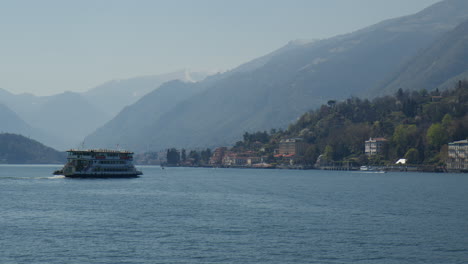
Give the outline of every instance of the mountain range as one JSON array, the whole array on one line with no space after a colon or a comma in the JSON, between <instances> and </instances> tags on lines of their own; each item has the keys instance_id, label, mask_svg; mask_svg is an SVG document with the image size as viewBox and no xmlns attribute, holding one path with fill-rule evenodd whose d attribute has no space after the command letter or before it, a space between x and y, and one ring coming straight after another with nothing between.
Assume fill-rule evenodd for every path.
<instances>
[{"instance_id":1,"label":"mountain range","mask_svg":"<svg viewBox=\"0 0 468 264\"><path fill-rule=\"evenodd\" d=\"M374 93L386 94L395 91L400 88L407 90L433 90L437 88L444 89L454 87L454 83L468 78L468 19L454 29L444 35L427 48L422 51L402 67L380 86L378 86Z\"/></svg>"},{"instance_id":2,"label":"mountain range","mask_svg":"<svg viewBox=\"0 0 468 264\"><path fill-rule=\"evenodd\" d=\"M0 118L1 122L0 129L0 133L9 132L16 133L20 133L24 135L29 135L39 133L39 131L34 131L34 129L23 120L13 111L3 104L0 103Z\"/></svg>"},{"instance_id":3,"label":"mountain range","mask_svg":"<svg viewBox=\"0 0 468 264\"><path fill-rule=\"evenodd\" d=\"M174 80L180 80L186 82L197 82L202 80L214 73L205 71L198 71L182 70L165 74L142 76L127 79L117 80L113 80L97 86L83 93L82 96L87 99L90 103L99 108L106 113L113 117L125 107L134 103L139 99L148 93L156 89L163 83Z\"/></svg>"},{"instance_id":4,"label":"mountain range","mask_svg":"<svg viewBox=\"0 0 468 264\"><path fill-rule=\"evenodd\" d=\"M57 149L63 150L80 146L85 136L91 133L108 121L126 106L132 104L147 93L158 88L161 84L171 80L179 79L191 83L204 79L210 72L196 72L185 70L167 74L137 77L128 79L111 81L93 88L83 93L67 92L49 96L36 96L28 93L14 94L0 88L0 104L4 104L0 109L0 122L9 126L4 125L0 128L5 132L18 133L30 136L44 143Z\"/></svg>"},{"instance_id":5,"label":"mountain range","mask_svg":"<svg viewBox=\"0 0 468 264\"><path fill-rule=\"evenodd\" d=\"M103 123L109 120L112 117L91 104L80 94L73 92L66 92L51 96L37 96L30 94L20 94L18 95L10 93L5 90L0 90L1 95L0 101L15 113L22 120L31 127L30 134L24 134L24 132L11 130L6 130L3 132L19 133L30 136L35 139L40 141L47 145L60 150L76 147L82 142L84 136L93 131ZM47 135L42 137L40 134ZM4 122L2 118L0 122Z\"/></svg>"},{"instance_id":6,"label":"mountain range","mask_svg":"<svg viewBox=\"0 0 468 264\"><path fill-rule=\"evenodd\" d=\"M117 144L127 148L126 143L129 138L137 138L141 137L143 131L152 131L152 123L145 120L156 119L161 117L168 112L172 110L174 104L178 104L204 89L202 85L187 83L177 80L166 83L142 98L134 104L126 107L120 112L118 116L110 121L104 126L96 130L93 135L100 138L99 144L90 143L88 138L85 139L85 143L94 147L98 146L105 147L115 147ZM149 150L155 147L149 143L144 147Z\"/></svg>"},{"instance_id":7,"label":"mountain range","mask_svg":"<svg viewBox=\"0 0 468 264\"><path fill-rule=\"evenodd\" d=\"M133 105L124 109L112 120L87 137L85 141L89 146L110 147L120 144L135 151L158 150L173 147L198 148L233 144L246 131L250 132L285 127L305 112L318 106L328 100L340 100L353 96L374 97L382 93L377 88L395 72L403 72L402 67L433 45L444 38L461 23L468 18L468 0L445 0L429 7L414 15L388 20L352 33L327 39L308 42L292 42L272 53L242 65L231 71L213 76L195 84L167 83L164 90L184 88L184 91L198 91L194 94L181 92L163 102L156 100L157 94L153 94L151 99L144 97ZM385 93L393 93L397 87L387 86ZM112 134L117 132L116 138Z\"/></svg>"}]
</instances>

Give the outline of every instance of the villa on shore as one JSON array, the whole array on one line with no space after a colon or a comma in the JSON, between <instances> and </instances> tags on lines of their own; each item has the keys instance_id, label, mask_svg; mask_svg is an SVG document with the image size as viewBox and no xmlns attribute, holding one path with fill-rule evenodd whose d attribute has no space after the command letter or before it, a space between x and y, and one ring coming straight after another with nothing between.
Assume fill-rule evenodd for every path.
<instances>
[{"instance_id":1,"label":"villa on shore","mask_svg":"<svg viewBox=\"0 0 468 264\"><path fill-rule=\"evenodd\" d=\"M449 143L448 146L447 170L453 172L467 172L468 170L468 140L460 140L462 141L457 141Z\"/></svg>"}]
</instances>

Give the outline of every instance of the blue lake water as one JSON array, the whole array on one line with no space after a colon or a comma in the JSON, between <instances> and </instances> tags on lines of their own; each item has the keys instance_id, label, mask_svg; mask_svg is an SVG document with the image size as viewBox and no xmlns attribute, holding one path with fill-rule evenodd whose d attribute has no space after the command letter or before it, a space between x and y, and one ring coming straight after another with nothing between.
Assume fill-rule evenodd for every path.
<instances>
[{"instance_id":1,"label":"blue lake water","mask_svg":"<svg viewBox=\"0 0 468 264\"><path fill-rule=\"evenodd\" d=\"M228 169L139 167L144 171L143 177L131 179L71 179L51 176L51 172L61 166L22 166L0 165L0 263L283 263L468 263L468 174L392 173L381 174L354 172Z\"/></svg>"}]
</instances>

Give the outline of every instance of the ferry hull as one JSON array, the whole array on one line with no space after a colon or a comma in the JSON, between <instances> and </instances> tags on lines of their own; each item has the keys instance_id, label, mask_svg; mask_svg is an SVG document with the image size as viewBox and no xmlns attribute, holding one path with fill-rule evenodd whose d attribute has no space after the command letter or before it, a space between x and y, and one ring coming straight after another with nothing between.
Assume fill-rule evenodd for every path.
<instances>
[{"instance_id":1,"label":"ferry hull","mask_svg":"<svg viewBox=\"0 0 468 264\"><path fill-rule=\"evenodd\" d=\"M65 177L72 178L135 178L140 176L142 174L140 173L134 173L132 174L78 174L64 175Z\"/></svg>"}]
</instances>

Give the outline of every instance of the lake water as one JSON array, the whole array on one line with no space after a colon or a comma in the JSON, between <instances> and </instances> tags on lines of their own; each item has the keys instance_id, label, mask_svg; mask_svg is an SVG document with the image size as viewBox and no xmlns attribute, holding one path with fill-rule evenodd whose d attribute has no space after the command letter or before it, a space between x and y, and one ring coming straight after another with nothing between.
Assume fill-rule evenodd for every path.
<instances>
[{"instance_id":1,"label":"lake water","mask_svg":"<svg viewBox=\"0 0 468 264\"><path fill-rule=\"evenodd\" d=\"M71 179L51 176L52 171L61 166L22 166L0 165L0 263L248 263L468 263L468 174L374 173L318 171L181 168L139 167L144 173L143 177L131 179Z\"/></svg>"}]
</instances>

